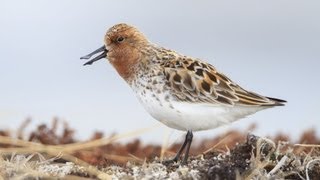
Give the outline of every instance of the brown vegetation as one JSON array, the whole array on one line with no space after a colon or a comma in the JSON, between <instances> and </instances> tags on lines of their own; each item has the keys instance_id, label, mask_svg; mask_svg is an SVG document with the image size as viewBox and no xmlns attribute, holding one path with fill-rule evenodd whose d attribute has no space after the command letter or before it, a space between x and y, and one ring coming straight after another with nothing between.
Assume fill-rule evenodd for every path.
<instances>
[{"instance_id":1,"label":"brown vegetation","mask_svg":"<svg viewBox=\"0 0 320 180\"><path fill-rule=\"evenodd\" d=\"M181 167L178 163L167 166L162 165L159 158L163 153L165 157L172 156L181 145L176 143L167 149L158 145L144 145L140 140L136 139L126 144L115 141L124 137L131 137L146 130L141 130L120 135L115 134L105 138L102 132L95 132L89 140L84 142L78 142L74 137L74 130L64 123L61 133L57 132L59 120L53 120L51 127L44 124L40 125L26 137L23 132L30 121L29 119L21 125L16 135L5 130L0 130L0 167L0 174L3 178L14 177L36 177L57 176L61 177L70 176L92 177L101 179L115 177L122 179L133 177L159 177L154 175L160 173L162 177L193 179L199 178L204 179L234 179L238 177L247 178L262 177L305 179L320 176L320 159L319 147L320 141L314 130L306 131L301 137L297 145L286 143L291 140L287 135L279 134L269 139L261 138L234 130L214 138L202 140L197 147L191 149L192 156L189 164L185 167ZM12 164L24 162L24 171L12 168ZM55 171L49 169L55 167ZM13 139L14 135L18 138Z\"/></svg>"}]
</instances>

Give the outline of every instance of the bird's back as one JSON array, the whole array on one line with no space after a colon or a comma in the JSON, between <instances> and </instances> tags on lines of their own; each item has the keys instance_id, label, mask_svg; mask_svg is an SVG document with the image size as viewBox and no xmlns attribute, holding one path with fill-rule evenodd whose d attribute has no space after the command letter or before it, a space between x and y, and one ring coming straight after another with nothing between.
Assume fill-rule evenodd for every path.
<instances>
[{"instance_id":1,"label":"bird's back","mask_svg":"<svg viewBox=\"0 0 320 180\"><path fill-rule=\"evenodd\" d=\"M151 65L141 73L140 77L135 81L135 85L132 86L140 101L148 112L156 119L170 127L181 130L191 130L195 131L211 129L232 122L261 110L275 106L284 105L285 101L279 99L266 97L253 92L248 91L242 88L223 74L217 71L215 67L203 61L178 54L173 51L168 51L162 49L152 60Z\"/></svg>"},{"instance_id":2,"label":"bird's back","mask_svg":"<svg viewBox=\"0 0 320 180\"><path fill-rule=\"evenodd\" d=\"M286 101L274 98L266 97L244 89L220 72L212 65L200 60L177 54L177 55L170 59L162 61L161 65L163 69L164 76L166 77L166 83L170 90L177 100L190 103L206 103L218 104L228 106L232 106L236 105L249 107L252 106L278 106L283 105Z\"/></svg>"}]
</instances>

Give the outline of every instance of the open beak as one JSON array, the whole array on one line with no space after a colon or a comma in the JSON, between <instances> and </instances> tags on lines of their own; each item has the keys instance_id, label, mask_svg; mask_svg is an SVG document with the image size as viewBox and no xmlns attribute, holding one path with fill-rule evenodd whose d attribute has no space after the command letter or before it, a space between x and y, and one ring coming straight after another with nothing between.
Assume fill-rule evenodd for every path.
<instances>
[{"instance_id":1,"label":"open beak","mask_svg":"<svg viewBox=\"0 0 320 180\"><path fill-rule=\"evenodd\" d=\"M98 49L89 54L82 57L79 59L89 59L96 54L102 52L102 53L90 60L84 64L83 63L84 67L86 65L90 65L96 61L100 60L101 59L106 57L107 55L108 50L104 47L106 46L103 46Z\"/></svg>"}]
</instances>

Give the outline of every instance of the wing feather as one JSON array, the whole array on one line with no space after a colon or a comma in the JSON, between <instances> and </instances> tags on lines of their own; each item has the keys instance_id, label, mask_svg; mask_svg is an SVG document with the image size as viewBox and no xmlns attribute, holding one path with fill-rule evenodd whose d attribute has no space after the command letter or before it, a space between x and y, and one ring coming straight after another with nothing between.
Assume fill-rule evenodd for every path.
<instances>
[{"instance_id":1,"label":"wing feather","mask_svg":"<svg viewBox=\"0 0 320 180\"><path fill-rule=\"evenodd\" d=\"M229 106L239 105L248 106L273 106L282 105L285 101L283 100L262 96L253 92L248 91L242 88L226 76L215 69L215 67L198 59L194 59L185 56L181 57L176 57L176 59L171 59L163 61L164 73L168 84L171 89L173 95L180 101L185 101L195 103L204 102L202 103L222 104Z\"/></svg>"}]
</instances>

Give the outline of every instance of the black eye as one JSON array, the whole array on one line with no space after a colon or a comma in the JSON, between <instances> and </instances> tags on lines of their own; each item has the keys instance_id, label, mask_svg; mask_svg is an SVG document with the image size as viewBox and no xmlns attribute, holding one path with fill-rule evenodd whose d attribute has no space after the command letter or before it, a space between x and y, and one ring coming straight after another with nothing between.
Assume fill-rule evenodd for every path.
<instances>
[{"instance_id":1,"label":"black eye","mask_svg":"<svg viewBox=\"0 0 320 180\"><path fill-rule=\"evenodd\" d=\"M119 42L121 42L125 39L122 37L118 37L117 40Z\"/></svg>"}]
</instances>

